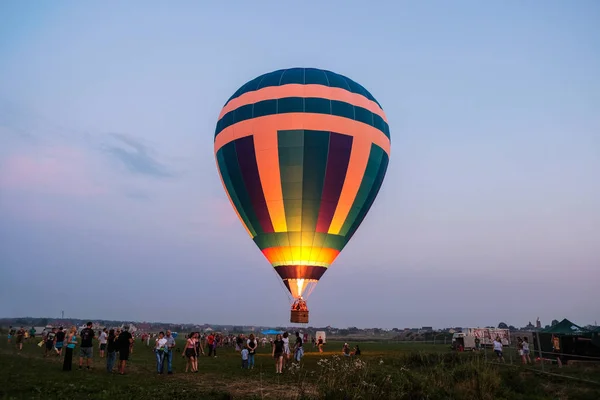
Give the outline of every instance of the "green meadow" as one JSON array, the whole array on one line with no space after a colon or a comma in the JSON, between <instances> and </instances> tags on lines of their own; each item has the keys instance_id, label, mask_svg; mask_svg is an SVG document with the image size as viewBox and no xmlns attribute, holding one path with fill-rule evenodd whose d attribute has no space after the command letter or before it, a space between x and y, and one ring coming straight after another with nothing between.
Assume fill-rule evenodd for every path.
<instances>
[{"instance_id":1,"label":"green meadow","mask_svg":"<svg viewBox=\"0 0 600 400\"><path fill-rule=\"evenodd\" d=\"M100 359L98 349L94 349L93 369L62 372L62 360L54 356L44 358L42 349L32 341L26 342L23 351L19 352L3 338L0 347L0 399L250 399L524 399L577 399L600 400L600 385L592 382L600 382L600 366L568 366L561 369L546 364L545 371L556 375L541 374L539 366L523 367L514 360L513 365L507 350L507 365L493 363L493 353L454 353L445 345L410 343L360 343L362 353L361 357L341 357L342 342L329 342L322 354L308 344L303 361L298 365L290 362L283 375L275 375L270 349L259 347L254 370L241 369L241 357L231 347L219 348L217 358L199 357L199 373L184 373L186 360L177 351L173 361L174 375L158 375L153 351L137 340L125 375L106 373L105 359ZM182 348L184 342L179 336L178 347Z\"/></svg>"}]
</instances>

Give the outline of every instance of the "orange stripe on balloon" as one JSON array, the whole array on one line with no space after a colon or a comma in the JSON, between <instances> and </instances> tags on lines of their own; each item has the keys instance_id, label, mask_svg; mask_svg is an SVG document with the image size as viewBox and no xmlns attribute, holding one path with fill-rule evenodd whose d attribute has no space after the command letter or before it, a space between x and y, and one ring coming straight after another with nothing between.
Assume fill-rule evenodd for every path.
<instances>
[{"instance_id":1,"label":"orange stripe on balloon","mask_svg":"<svg viewBox=\"0 0 600 400\"><path fill-rule=\"evenodd\" d=\"M261 130L259 135L254 135L254 141L256 158L260 179L272 224L275 232L286 232L287 228L280 174L278 151L277 133L276 129L272 128L267 130Z\"/></svg>"},{"instance_id":2,"label":"orange stripe on balloon","mask_svg":"<svg viewBox=\"0 0 600 400\"><path fill-rule=\"evenodd\" d=\"M366 145L367 153L371 142L382 148L389 156L391 148L390 139L381 131L367 124L347 118L325 114L301 113L284 113L264 116L242 121L228 127L219 133L215 138L214 147L215 155L221 147L234 140L254 134L256 138L265 132L298 129L329 131L354 136L353 153L357 140Z\"/></svg>"},{"instance_id":3,"label":"orange stripe on balloon","mask_svg":"<svg viewBox=\"0 0 600 400\"><path fill-rule=\"evenodd\" d=\"M329 266L336 259L340 252L339 250L328 248L322 248L316 257L312 247L289 246L291 247L271 247L262 250L263 254L272 265L322 265ZM284 259L281 255L290 250L293 255L293 259Z\"/></svg>"},{"instance_id":4,"label":"orange stripe on balloon","mask_svg":"<svg viewBox=\"0 0 600 400\"><path fill-rule=\"evenodd\" d=\"M357 195L367 167L371 146L371 142L363 136L356 136L353 142L346 176L333 218L328 230L328 234L339 234L347 217Z\"/></svg>"},{"instance_id":5,"label":"orange stripe on balloon","mask_svg":"<svg viewBox=\"0 0 600 400\"><path fill-rule=\"evenodd\" d=\"M247 232L250 237L253 238L253 237L250 231L246 225L243 219L239 213L229 193L225 184L217 161L217 168L221 182L224 188L228 198L238 218L241 222L244 228Z\"/></svg>"},{"instance_id":6,"label":"orange stripe on balloon","mask_svg":"<svg viewBox=\"0 0 600 400\"><path fill-rule=\"evenodd\" d=\"M227 113L244 105L251 104L264 100L277 99L289 97L316 98L322 98L340 101L364 108L380 116L387 122L386 116L384 112L377 103L361 95L341 88L331 87L315 84L301 85L303 84L286 84L288 85L267 87L258 90L245 93L238 97L232 100L224 106L219 116L219 120Z\"/></svg>"}]
</instances>

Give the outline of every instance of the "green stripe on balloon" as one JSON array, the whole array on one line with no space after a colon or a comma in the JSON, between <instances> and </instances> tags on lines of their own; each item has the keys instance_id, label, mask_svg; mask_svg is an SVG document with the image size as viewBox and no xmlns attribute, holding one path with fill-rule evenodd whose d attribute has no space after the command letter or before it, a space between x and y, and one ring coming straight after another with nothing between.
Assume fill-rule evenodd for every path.
<instances>
[{"instance_id":1,"label":"green stripe on balloon","mask_svg":"<svg viewBox=\"0 0 600 400\"><path fill-rule=\"evenodd\" d=\"M227 164L225 160L224 151L227 146L227 144L217 152L217 159L218 165L224 184L229 195L235 207L243 221L246 226L250 232L252 236L256 236L257 233L250 221L246 213L238 196L235 188L230 176L230 173Z\"/></svg>"},{"instance_id":2,"label":"green stripe on balloon","mask_svg":"<svg viewBox=\"0 0 600 400\"><path fill-rule=\"evenodd\" d=\"M375 181L372 186L368 196L365 202L358 215L348 232L347 237L347 241L349 241L363 221L374 202L381 188L387 169L389 161L388 155L384 152L383 153L381 163Z\"/></svg>"},{"instance_id":3,"label":"green stripe on balloon","mask_svg":"<svg viewBox=\"0 0 600 400\"><path fill-rule=\"evenodd\" d=\"M304 157L304 130L278 131L278 152L280 171L280 175L284 205L287 229L288 232L301 232L302 222L303 177ZM291 246L299 246L301 242L300 238L294 240L290 237Z\"/></svg>"},{"instance_id":4,"label":"green stripe on balloon","mask_svg":"<svg viewBox=\"0 0 600 400\"><path fill-rule=\"evenodd\" d=\"M340 235L346 236L357 219L361 210L366 203L372 188L376 181L381 163L383 158L384 150L372 143L369 158L365 172L358 192L346 219L340 231Z\"/></svg>"},{"instance_id":5,"label":"green stripe on balloon","mask_svg":"<svg viewBox=\"0 0 600 400\"><path fill-rule=\"evenodd\" d=\"M272 247L284 246L285 247L290 246L287 232L277 232L275 233L269 233L257 235L253 240L258 247L262 250ZM315 233L312 245L315 247L326 247L335 249L341 251L345 244L345 239L343 236L324 233Z\"/></svg>"},{"instance_id":6,"label":"green stripe on balloon","mask_svg":"<svg viewBox=\"0 0 600 400\"><path fill-rule=\"evenodd\" d=\"M233 189L237 195L240 205L238 212L242 209L245 213L250 224L253 228L254 234L259 234L263 232L260 222L254 210L248 191L244 182L238 161L237 154L235 147L235 141L226 144L222 149L224 162L225 161Z\"/></svg>"}]
</instances>

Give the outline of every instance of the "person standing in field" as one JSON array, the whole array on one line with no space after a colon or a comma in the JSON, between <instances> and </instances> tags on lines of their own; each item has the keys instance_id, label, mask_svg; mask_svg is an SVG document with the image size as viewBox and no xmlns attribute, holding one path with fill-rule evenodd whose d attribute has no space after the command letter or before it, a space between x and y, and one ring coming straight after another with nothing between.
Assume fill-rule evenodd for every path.
<instances>
[{"instance_id":1,"label":"person standing in field","mask_svg":"<svg viewBox=\"0 0 600 400\"><path fill-rule=\"evenodd\" d=\"M241 353L242 363L242 369L247 369L249 368L248 365L249 351L247 345L245 345L240 353Z\"/></svg>"},{"instance_id":2,"label":"person standing in field","mask_svg":"<svg viewBox=\"0 0 600 400\"><path fill-rule=\"evenodd\" d=\"M35 327L31 327L31 329L29 331L29 338L35 339L36 330Z\"/></svg>"},{"instance_id":3,"label":"person standing in field","mask_svg":"<svg viewBox=\"0 0 600 400\"><path fill-rule=\"evenodd\" d=\"M187 358L187 360L185 372L187 373L191 366L191 372L193 373L197 372L197 363L198 351L196 346L197 338L197 334L193 331L188 337L184 351L181 356Z\"/></svg>"},{"instance_id":4,"label":"person standing in field","mask_svg":"<svg viewBox=\"0 0 600 400\"><path fill-rule=\"evenodd\" d=\"M163 369L165 363L167 364L167 368L168 372L169 375L173 373L172 370L172 363L173 353L176 343L175 339L172 335L172 331L168 330L167 329L165 338L167 341L165 348L165 353L163 365Z\"/></svg>"},{"instance_id":5,"label":"person standing in field","mask_svg":"<svg viewBox=\"0 0 600 400\"><path fill-rule=\"evenodd\" d=\"M117 343L116 341L117 337L114 329L110 329L107 336L107 364L106 366L107 372L112 373L116 362L117 350Z\"/></svg>"},{"instance_id":6,"label":"person standing in field","mask_svg":"<svg viewBox=\"0 0 600 400\"><path fill-rule=\"evenodd\" d=\"M255 354L258 344L258 342L255 337L254 334L250 334L249 338L247 342L248 356L248 369L253 369L255 364Z\"/></svg>"},{"instance_id":7,"label":"person standing in field","mask_svg":"<svg viewBox=\"0 0 600 400\"><path fill-rule=\"evenodd\" d=\"M501 340L499 336L497 336L493 343L493 349L497 356L499 361L504 362L503 353L503 346Z\"/></svg>"},{"instance_id":8,"label":"person standing in field","mask_svg":"<svg viewBox=\"0 0 600 400\"><path fill-rule=\"evenodd\" d=\"M166 346L167 344L167 340L164 336L164 332L160 331L156 340L155 339L155 344L154 351L156 355L157 365L157 373L162 375L163 371L163 366Z\"/></svg>"},{"instance_id":9,"label":"person standing in field","mask_svg":"<svg viewBox=\"0 0 600 400\"><path fill-rule=\"evenodd\" d=\"M302 358L304 353L303 346L303 341L301 337L300 336L299 332L296 332L296 340L294 352L295 360L298 362L300 362Z\"/></svg>"},{"instance_id":10,"label":"person standing in field","mask_svg":"<svg viewBox=\"0 0 600 400\"><path fill-rule=\"evenodd\" d=\"M214 357L216 357L216 353L215 338L214 334L211 332L208 336L207 338L208 354L209 357L213 356L213 351L214 353Z\"/></svg>"},{"instance_id":11,"label":"person standing in field","mask_svg":"<svg viewBox=\"0 0 600 400\"><path fill-rule=\"evenodd\" d=\"M350 348L348 344L349 343L344 343L342 351L342 354L345 356L350 356Z\"/></svg>"},{"instance_id":12,"label":"person standing in field","mask_svg":"<svg viewBox=\"0 0 600 400\"><path fill-rule=\"evenodd\" d=\"M524 364L523 347L523 340L520 338L522 337L517 337L517 349L519 357L522 361Z\"/></svg>"},{"instance_id":13,"label":"person standing in field","mask_svg":"<svg viewBox=\"0 0 600 400\"><path fill-rule=\"evenodd\" d=\"M272 345L272 355L275 361L276 374L282 374L283 361L284 343L282 339L282 334L277 334L275 339Z\"/></svg>"},{"instance_id":14,"label":"person standing in field","mask_svg":"<svg viewBox=\"0 0 600 400\"><path fill-rule=\"evenodd\" d=\"M559 367L562 367L562 362L560 356L561 349L560 348L560 340L558 336L554 335L553 334L551 339L552 343L552 350L554 354L555 352L557 359L557 363Z\"/></svg>"},{"instance_id":15,"label":"person standing in field","mask_svg":"<svg viewBox=\"0 0 600 400\"><path fill-rule=\"evenodd\" d=\"M9 345L11 342L12 337L15 335L15 329L11 326L9 326L7 341Z\"/></svg>"},{"instance_id":16,"label":"person standing in field","mask_svg":"<svg viewBox=\"0 0 600 400\"><path fill-rule=\"evenodd\" d=\"M95 334L92 328L92 322L88 322L86 325L86 328L82 329L80 334L81 338L80 353L79 365L79 369L83 369L83 363L84 357L86 360L86 367L89 371L93 352L93 341Z\"/></svg>"},{"instance_id":17,"label":"person standing in field","mask_svg":"<svg viewBox=\"0 0 600 400\"><path fill-rule=\"evenodd\" d=\"M72 326L69 331L66 343L67 343L63 365L63 371L72 371L72 363L73 353L77 343L77 330L75 326Z\"/></svg>"},{"instance_id":18,"label":"person standing in field","mask_svg":"<svg viewBox=\"0 0 600 400\"><path fill-rule=\"evenodd\" d=\"M25 330L22 326L17 332L16 337L16 344L20 352L22 350L24 338L25 336Z\"/></svg>"},{"instance_id":19,"label":"person standing in field","mask_svg":"<svg viewBox=\"0 0 600 400\"><path fill-rule=\"evenodd\" d=\"M317 343L318 349L320 353L323 353L323 340L321 336L319 336Z\"/></svg>"},{"instance_id":20,"label":"person standing in field","mask_svg":"<svg viewBox=\"0 0 600 400\"><path fill-rule=\"evenodd\" d=\"M45 346L44 357L47 357L49 353L50 353L55 349L56 337L56 328L52 328L48 333L46 336L45 341Z\"/></svg>"},{"instance_id":21,"label":"person standing in field","mask_svg":"<svg viewBox=\"0 0 600 400\"><path fill-rule=\"evenodd\" d=\"M523 363L525 364L532 363L530 356L530 350L528 340L528 338L524 336L522 344L523 358Z\"/></svg>"},{"instance_id":22,"label":"person standing in field","mask_svg":"<svg viewBox=\"0 0 600 400\"><path fill-rule=\"evenodd\" d=\"M289 340L289 336L288 331L284 332L282 336L282 340L284 344L283 351L283 367L287 363L290 357L291 352L290 351Z\"/></svg>"},{"instance_id":23,"label":"person standing in field","mask_svg":"<svg viewBox=\"0 0 600 400\"><path fill-rule=\"evenodd\" d=\"M104 358L107 345L107 330L105 327L101 333L100 332L99 339L99 346L100 358Z\"/></svg>"},{"instance_id":24,"label":"person standing in field","mask_svg":"<svg viewBox=\"0 0 600 400\"><path fill-rule=\"evenodd\" d=\"M126 364L128 360L133 340L132 334L128 331L129 327L125 326L123 331L119 335L117 340L119 353L119 366L118 370L121 375L124 375L125 373Z\"/></svg>"},{"instance_id":25,"label":"person standing in field","mask_svg":"<svg viewBox=\"0 0 600 400\"><path fill-rule=\"evenodd\" d=\"M55 348L58 356L60 357L62 354L62 350L64 346L64 344L66 333L63 328L64 327L60 326L56 335L56 341Z\"/></svg>"}]
</instances>

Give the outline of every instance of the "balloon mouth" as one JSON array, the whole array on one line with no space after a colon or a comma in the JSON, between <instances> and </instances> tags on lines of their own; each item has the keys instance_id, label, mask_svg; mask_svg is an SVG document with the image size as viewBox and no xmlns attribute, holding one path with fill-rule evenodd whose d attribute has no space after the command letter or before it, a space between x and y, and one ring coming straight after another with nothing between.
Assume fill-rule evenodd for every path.
<instances>
[{"instance_id":1,"label":"balloon mouth","mask_svg":"<svg viewBox=\"0 0 600 400\"><path fill-rule=\"evenodd\" d=\"M328 268L319 266L299 265L285 265L275 267L275 269L281 278L284 284L294 299L304 299L308 298L314 289L318 281Z\"/></svg>"}]
</instances>

